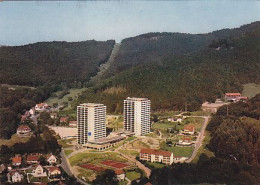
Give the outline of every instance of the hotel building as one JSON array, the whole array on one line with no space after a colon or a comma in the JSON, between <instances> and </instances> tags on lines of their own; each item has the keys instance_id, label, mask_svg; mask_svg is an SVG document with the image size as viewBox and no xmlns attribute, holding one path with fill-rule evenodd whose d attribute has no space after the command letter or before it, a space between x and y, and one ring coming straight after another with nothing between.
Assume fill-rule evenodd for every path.
<instances>
[{"instance_id":1,"label":"hotel building","mask_svg":"<svg viewBox=\"0 0 260 185\"><path fill-rule=\"evenodd\" d=\"M171 165L172 164L174 159L173 154L172 152L160 150L148 149L141 149L139 156L141 161L142 160L152 162L159 162L163 163L167 165Z\"/></svg>"},{"instance_id":2,"label":"hotel building","mask_svg":"<svg viewBox=\"0 0 260 185\"><path fill-rule=\"evenodd\" d=\"M128 97L125 101L124 99L124 130L134 132L135 135L138 136L144 135L150 132L151 123L150 122L150 100L149 100L146 98L132 98Z\"/></svg>"},{"instance_id":3,"label":"hotel building","mask_svg":"<svg viewBox=\"0 0 260 185\"><path fill-rule=\"evenodd\" d=\"M78 144L83 145L87 143L89 141L98 140L98 139L106 137L106 123L105 119L106 113L106 108L107 107L102 104L89 103L85 103L78 106L77 107L77 120L78 140Z\"/></svg>"}]
</instances>

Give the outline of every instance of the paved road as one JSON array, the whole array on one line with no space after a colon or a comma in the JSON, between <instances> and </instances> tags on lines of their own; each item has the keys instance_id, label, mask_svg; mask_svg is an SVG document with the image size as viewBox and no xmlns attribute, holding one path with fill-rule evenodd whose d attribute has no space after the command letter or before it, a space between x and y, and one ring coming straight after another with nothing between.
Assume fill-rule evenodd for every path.
<instances>
[{"instance_id":1,"label":"paved road","mask_svg":"<svg viewBox=\"0 0 260 185\"><path fill-rule=\"evenodd\" d=\"M195 147L191 156L188 160L186 160L187 163L191 162L196 156L197 152L198 152L198 150L202 144L203 138L204 140L204 135L206 127L209 121L210 116L187 116L190 117L202 117L204 118L204 122L200 133L196 143Z\"/></svg>"},{"instance_id":2,"label":"paved road","mask_svg":"<svg viewBox=\"0 0 260 185\"><path fill-rule=\"evenodd\" d=\"M68 159L65 154L63 148L60 154L62 158L62 161L61 166L68 175L73 176L74 174L73 175L71 168L72 170L72 168L68 160ZM79 183L86 185L90 185L84 181L80 179L75 176L75 177Z\"/></svg>"}]
</instances>

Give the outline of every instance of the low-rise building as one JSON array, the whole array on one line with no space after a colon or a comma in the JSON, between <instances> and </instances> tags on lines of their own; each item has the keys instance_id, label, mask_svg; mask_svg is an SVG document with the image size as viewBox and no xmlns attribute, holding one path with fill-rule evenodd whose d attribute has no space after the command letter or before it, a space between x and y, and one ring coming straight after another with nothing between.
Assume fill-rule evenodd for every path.
<instances>
[{"instance_id":1,"label":"low-rise building","mask_svg":"<svg viewBox=\"0 0 260 185\"><path fill-rule=\"evenodd\" d=\"M69 127L77 127L77 121L69 121Z\"/></svg>"},{"instance_id":2,"label":"low-rise building","mask_svg":"<svg viewBox=\"0 0 260 185\"><path fill-rule=\"evenodd\" d=\"M192 141L190 137L183 137L178 141L177 146L189 147L192 146L193 142L192 144Z\"/></svg>"},{"instance_id":3,"label":"low-rise building","mask_svg":"<svg viewBox=\"0 0 260 185\"><path fill-rule=\"evenodd\" d=\"M168 151L159 150L149 149L141 149L140 154L139 153L140 160L143 160L153 162L160 162L165 164L170 165L173 163L173 153Z\"/></svg>"},{"instance_id":4,"label":"low-rise building","mask_svg":"<svg viewBox=\"0 0 260 185\"><path fill-rule=\"evenodd\" d=\"M69 117L60 117L60 123L67 123L69 119Z\"/></svg>"},{"instance_id":5,"label":"low-rise building","mask_svg":"<svg viewBox=\"0 0 260 185\"><path fill-rule=\"evenodd\" d=\"M36 104L35 109L37 111L41 111L39 112L46 110L48 108L48 104L46 103L39 103L41 104Z\"/></svg>"},{"instance_id":6,"label":"low-rise building","mask_svg":"<svg viewBox=\"0 0 260 185\"><path fill-rule=\"evenodd\" d=\"M41 155L42 154L31 154L27 155L27 156L26 160L27 164L37 164L39 159Z\"/></svg>"},{"instance_id":7,"label":"low-rise building","mask_svg":"<svg viewBox=\"0 0 260 185\"><path fill-rule=\"evenodd\" d=\"M9 172L10 176L11 182L15 183L20 182L22 181L24 177L22 173L17 171L11 171Z\"/></svg>"},{"instance_id":8,"label":"low-rise building","mask_svg":"<svg viewBox=\"0 0 260 185\"><path fill-rule=\"evenodd\" d=\"M183 129L182 134L191 135L193 135L195 132L195 127L190 125L185 125Z\"/></svg>"},{"instance_id":9,"label":"low-rise building","mask_svg":"<svg viewBox=\"0 0 260 185\"><path fill-rule=\"evenodd\" d=\"M61 176L61 171L58 167L54 166L49 166L51 167L46 167L48 174L49 180L52 181L60 180Z\"/></svg>"},{"instance_id":10,"label":"low-rise building","mask_svg":"<svg viewBox=\"0 0 260 185\"><path fill-rule=\"evenodd\" d=\"M167 120L170 122L180 122L181 123L182 122L182 118L178 117L169 117Z\"/></svg>"},{"instance_id":11,"label":"low-rise building","mask_svg":"<svg viewBox=\"0 0 260 185\"><path fill-rule=\"evenodd\" d=\"M12 159L12 164L13 166L17 166L21 165L22 161L22 156L20 154L16 154Z\"/></svg>"},{"instance_id":12,"label":"low-rise building","mask_svg":"<svg viewBox=\"0 0 260 185\"><path fill-rule=\"evenodd\" d=\"M126 174L125 173L122 169L118 169L116 170L115 171L116 177L118 181L124 181L125 179Z\"/></svg>"},{"instance_id":13,"label":"low-rise building","mask_svg":"<svg viewBox=\"0 0 260 185\"><path fill-rule=\"evenodd\" d=\"M17 135L20 137L26 137L31 136L31 130L29 126L27 125L22 125L18 127L17 131Z\"/></svg>"},{"instance_id":14,"label":"low-rise building","mask_svg":"<svg viewBox=\"0 0 260 185\"><path fill-rule=\"evenodd\" d=\"M46 159L49 164L53 164L57 163L57 158L52 154L50 154L46 156Z\"/></svg>"},{"instance_id":15,"label":"low-rise building","mask_svg":"<svg viewBox=\"0 0 260 185\"><path fill-rule=\"evenodd\" d=\"M224 105L228 105L230 103L225 103L221 101L216 102L218 101L214 102L216 103L211 103L207 102L203 103L201 108L202 108L203 111L212 113L216 113L219 108Z\"/></svg>"},{"instance_id":16,"label":"low-rise building","mask_svg":"<svg viewBox=\"0 0 260 185\"><path fill-rule=\"evenodd\" d=\"M240 93L225 93L225 100L230 101L237 101L237 98L238 100L241 96L241 94Z\"/></svg>"}]
</instances>

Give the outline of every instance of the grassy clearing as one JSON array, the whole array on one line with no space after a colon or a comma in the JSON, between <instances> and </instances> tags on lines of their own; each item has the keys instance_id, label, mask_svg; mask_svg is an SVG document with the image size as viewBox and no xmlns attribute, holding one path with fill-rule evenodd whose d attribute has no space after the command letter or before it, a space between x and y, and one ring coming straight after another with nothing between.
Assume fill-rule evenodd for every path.
<instances>
[{"instance_id":1,"label":"grassy clearing","mask_svg":"<svg viewBox=\"0 0 260 185\"><path fill-rule=\"evenodd\" d=\"M211 114L211 113L203 111L193 111L195 112L190 112L191 114L191 116L210 116Z\"/></svg>"},{"instance_id":2,"label":"grassy clearing","mask_svg":"<svg viewBox=\"0 0 260 185\"><path fill-rule=\"evenodd\" d=\"M127 146L127 148L132 149L138 149L145 148L149 148L151 147L147 144L139 140L137 140L133 142Z\"/></svg>"},{"instance_id":3,"label":"grassy clearing","mask_svg":"<svg viewBox=\"0 0 260 185\"><path fill-rule=\"evenodd\" d=\"M71 145L71 140L67 139L69 140L58 140L59 145L60 145L64 148L72 147L74 145Z\"/></svg>"},{"instance_id":4,"label":"grassy clearing","mask_svg":"<svg viewBox=\"0 0 260 185\"><path fill-rule=\"evenodd\" d=\"M79 173L78 178L83 179L84 179L88 182L89 182L93 181L96 177L97 174L91 170L78 167L81 169L78 169Z\"/></svg>"},{"instance_id":5,"label":"grassy clearing","mask_svg":"<svg viewBox=\"0 0 260 185\"><path fill-rule=\"evenodd\" d=\"M121 181L117 184L120 185L127 185L128 182L126 181Z\"/></svg>"},{"instance_id":6,"label":"grassy clearing","mask_svg":"<svg viewBox=\"0 0 260 185\"><path fill-rule=\"evenodd\" d=\"M70 164L73 166L82 164L87 163L89 163L96 164L106 160L112 160L120 162L127 162L127 160L126 159L122 157L118 154L114 152L98 153L90 152L86 152L84 153L80 153L73 156L69 158Z\"/></svg>"},{"instance_id":7,"label":"grassy clearing","mask_svg":"<svg viewBox=\"0 0 260 185\"><path fill-rule=\"evenodd\" d=\"M243 93L242 91L243 96L248 96L250 98L254 97L256 94L260 93L260 84L250 83L246 84L244 84L243 87Z\"/></svg>"},{"instance_id":8,"label":"grassy clearing","mask_svg":"<svg viewBox=\"0 0 260 185\"><path fill-rule=\"evenodd\" d=\"M202 148L201 146L198 151L196 156L192 162L195 163L198 161L201 154L205 154L209 157L213 157L214 155L214 153L210 151L206 148L206 145L209 144L211 138L209 132L207 131L205 131L205 137L202 144Z\"/></svg>"},{"instance_id":9,"label":"grassy clearing","mask_svg":"<svg viewBox=\"0 0 260 185\"><path fill-rule=\"evenodd\" d=\"M122 149L118 151L126 155L131 156L136 156L134 157L139 156L139 152L138 152L134 150L122 150Z\"/></svg>"},{"instance_id":10,"label":"grassy clearing","mask_svg":"<svg viewBox=\"0 0 260 185\"><path fill-rule=\"evenodd\" d=\"M153 166L155 168L162 168L166 166L167 166L167 165L155 162L146 162L149 166Z\"/></svg>"},{"instance_id":11,"label":"grassy clearing","mask_svg":"<svg viewBox=\"0 0 260 185\"><path fill-rule=\"evenodd\" d=\"M165 145L161 145L161 149L164 150L171 151L175 157L176 156L189 157L190 157L194 149L194 147L181 147L175 146L169 147Z\"/></svg>"},{"instance_id":12,"label":"grassy clearing","mask_svg":"<svg viewBox=\"0 0 260 185\"><path fill-rule=\"evenodd\" d=\"M169 122L165 123L161 123L157 122L158 123L153 123L152 126L153 129L166 130L169 128L172 128L176 126L177 124L178 123L173 123Z\"/></svg>"},{"instance_id":13,"label":"grassy clearing","mask_svg":"<svg viewBox=\"0 0 260 185\"><path fill-rule=\"evenodd\" d=\"M83 88L81 89L69 89L69 94L65 95L63 98L59 99L58 97L54 97L54 96L58 96L62 91L55 92L52 96L45 101L47 104L52 106L54 102L55 103L58 103L60 105L64 102L68 102L70 107L70 102L72 101L68 101L68 99L70 96L73 100L78 97L81 93L87 89L88 88Z\"/></svg>"},{"instance_id":14,"label":"grassy clearing","mask_svg":"<svg viewBox=\"0 0 260 185\"><path fill-rule=\"evenodd\" d=\"M73 151L74 150L64 150L64 152L66 156L70 155Z\"/></svg>"},{"instance_id":15,"label":"grassy clearing","mask_svg":"<svg viewBox=\"0 0 260 185\"><path fill-rule=\"evenodd\" d=\"M126 177L131 181L139 179L141 176L141 174L135 171L127 171L126 173Z\"/></svg>"},{"instance_id":16,"label":"grassy clearing","mask_svg":"<svg viewBox=\"0 0 260 185\"><path fill-rule=\"evenodd\" d=\"M171 117L177 115L181 113L181 111L169 111L165 112L155 112L154 114L159 117L159 116L162 117Z\"/></svg>"},{"instance_id":17,"label":"grassy clearing","mask_svg":"<svg viewBox=\"0 0 260 185\"><path fill-rule=\"evenodd\" d=\"M131 141L135 139L137 137L133 136L130 136L132 137L128 137L125 141Z\"/></svg>"},{"instance_id":18,"label":"grassy clearing","mask_svg":"<svg viewBox=\"0 0 260 185\"><path fill-rule=\"evenodd\" d=\"M2 145L6 145L10 147L11 146L12 146L16 143L25 143L29 141L30 137L20 137L16 135L18 134L14 134L9 140L0 139L0 146Z\"/></svg>"}]
</instances>

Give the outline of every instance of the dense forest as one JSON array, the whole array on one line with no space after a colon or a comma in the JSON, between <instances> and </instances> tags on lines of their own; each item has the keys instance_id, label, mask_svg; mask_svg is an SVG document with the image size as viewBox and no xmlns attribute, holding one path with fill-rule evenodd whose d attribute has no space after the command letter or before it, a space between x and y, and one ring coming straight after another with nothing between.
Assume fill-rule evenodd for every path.
<instances>
[{"instance_id":1,"label":"dense forest","mask_svg":"<svg viewBox=\"0 0 260 185\"><path fill-rule=\"evenodd\" d=\"M104 42L99 42L92 40L91 41L77 42L43 42L21 46L9 47L6 46L0 47L0 62L1 66L0 71L0 83L20 85L35 86L45 85L47 83L57 84L62 82L71 83L75 81L79 81L83 83L89 80L91 76L94 76L97 72L100 64L106 62L113 48L115 41L111 40Z\"/></svg>"},{"instance_id":2,"label":"dense forest","mask_svg":"<svg viewBox=\"0 0 260 185\"><path fill-rule=\"evenodd\" d=\"M209 157L204 154L201 155L197 163L174 164L169 167L165 167L161 169L153 169L150 180L153 185L193 184L200 183L218 183L232 185L255 185L260 183L260 134L260 94L259 94L246 103L240 102L241 103L236 103L220 108L216 115L213 116L207 128L212 138L208 146L207 147L216 155L213 157ZM135 182L132 184L143 184L149 180L143 178L139 183Z\"/></svg>"},{"instance_id":3,"label":"dense forest","mask_svg":"<svg viewBox=\"0 0 260 185\"><path fill-rule=\"evenodd\" d=\"M160 35L166 35L162 41L154 39L150 40L155 34L142 35L135 38L130 38L122 43L121 52L118 57L125 57L123 60L116 59L113 68L122 72L117 74L96 83L79 97L78 101L74 102L74 106L83 102L98 102L106 104L109 112L113 113L122 112L123 99L129 96L133 96L146 97L152 100L152 110L168 110L166 109L184 110L185 104L187 104L189 110L198 110L204 101L213 101L217 98L221 98L225 92L242 92L242 84L251 82L260 83L260 23L258 22L253 24L236 29L231 30L217 31L210 34L200 35L173 34L175 39L168 39L172 34L165 33ZM139 53L131 52L133 49L140 47L145 50ZM175 44L177 48L183 48L178 54L174 55L176 53ZM208 39L209 35L214 35L215 40ZM131 51L125 49L123 47L130 47ZM152 51L146 52L145 48ZM178 42L177 36L181 41ZM132 64L129 68L128 63ZM155 61L150 60L152 57ZM220 39L216 39L218 35ZM180 47L181 43L184 46ZM173 55L168 54L172 52Z\"/></svg>"}]
</instances>

